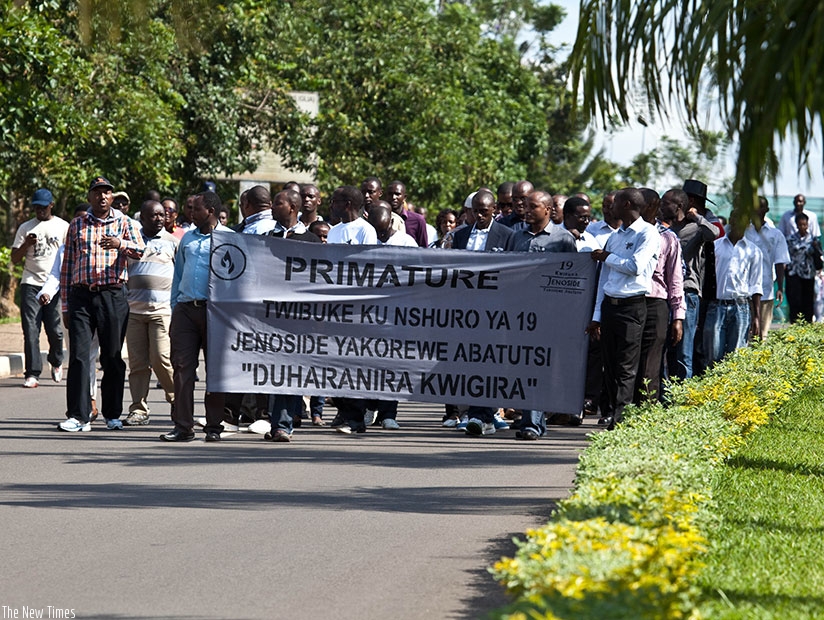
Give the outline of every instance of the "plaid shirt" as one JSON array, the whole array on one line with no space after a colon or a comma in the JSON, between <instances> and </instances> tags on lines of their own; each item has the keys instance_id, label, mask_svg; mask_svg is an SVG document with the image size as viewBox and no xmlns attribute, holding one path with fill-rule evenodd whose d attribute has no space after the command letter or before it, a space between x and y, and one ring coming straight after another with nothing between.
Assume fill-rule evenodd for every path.
<instances>
[{"instance_id":1,"label":"plaid shirt","mask_svg":"<svg viewBox=\"0 0 824 620\"><path fill-rule=\"evenodd\" d=\"M119 215L112 209L108 218L104 220L99 219L89 212L72 220L66 238L64 254L60 275L60 287L66 294L61 295L62 311L67 312L68 289L74 285L99 286L114 285L127 282L127 251L143 252L144 244L142 237L135 221L128 217ZM120 249L103 249L100 244L102 236L115 236L121 239Z\"/></svg>"}]
</instances>

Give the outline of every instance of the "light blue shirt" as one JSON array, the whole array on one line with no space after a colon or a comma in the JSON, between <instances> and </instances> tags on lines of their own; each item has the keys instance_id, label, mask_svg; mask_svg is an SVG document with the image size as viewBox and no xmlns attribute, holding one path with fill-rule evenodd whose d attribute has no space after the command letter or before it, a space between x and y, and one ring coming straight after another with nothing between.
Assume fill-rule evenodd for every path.
<instances>
[{"instance_id":1,"label":"light blue shirt","mask_svg":"<svg viewBox=\"0 0 824 620\"><path fill-rule=\"evenodd\" d=\"M599 280L597 297L592 321L600 322L601 314L601 306L605 295L615 298L626 298L650 293L652 288L652 277L657 263L661 242L660 235L655 227L639 218L628 227L622 226L607 239L605 250L610 253L605 261Z\"/></svg>"},{"instance_id":2,"label":"light blue shirt","mask_svg":"<svg viewBox=\"0 0 824 620\"><path fill-rule=\"evenodd\" d=\"M244 234L254 234L263 235L268 233L273 230L280 228L280 226L273 218L271 209L267 209L246 217L244 222L244 226L241 232Z\"/></svg>"},{"instance_id":3,"label":"light blue shirt","mask_svg":"<svg viewBox=\"0 0 824 620\"><path fill-rule=\"evenodd\" d=\"M473 226L473 229L470 234L467 244L466 249L470 251L484 251L486 246L489 232L491 227L491 223L486 229L479 229Z\"/></svg>"},{"instance_id":4,"label":"light blue shirt","mask_svg":"<svg viewBox=\"0 0 824 620\"><path fill-rule=\"evenodd\" d=\"M593 221L587 226L586 231L594 237L600 249L606 248L605 247L607 239L617 230L609 226L606 221L602 220L598 221Z\"/></svg>"},{"instance_id":5,"label":"light blue shirt","mask_svg":"<svg viewBox=\"0 0 824 620\"><path fill-rule=\"evenodd\" d=\"M174 274L172 283L171 300L172 307L179 303L201 300L206 300L208 296L208 284L210 268L211 242L212 234L202 234L196 226L187 232L180 241L175 260ZM234 232L229 228L218 224L215 230L226 232Z\"/></svg>"}]
</instances>

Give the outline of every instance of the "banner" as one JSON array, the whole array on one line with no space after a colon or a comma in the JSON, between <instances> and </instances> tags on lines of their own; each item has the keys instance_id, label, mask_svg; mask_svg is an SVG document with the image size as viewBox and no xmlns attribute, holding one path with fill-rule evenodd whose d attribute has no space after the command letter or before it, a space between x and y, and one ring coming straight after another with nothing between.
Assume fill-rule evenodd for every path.
<instances>
[{"instance_id":1,"label":"banner","mask_svg":"<svg viewBox=\"0 0 824 620\"><path fill-rule=\"evenodd\" d=\"M589 254L517 253L490 253L381 246L330 245L216 231L212 235L211 273L209 287L207 381L209 391L363 397L393 400L510 407L578 414L583 401L587 348L586 326L590 322L596 287L596 267Z\"/></svg>"}]
</instances>

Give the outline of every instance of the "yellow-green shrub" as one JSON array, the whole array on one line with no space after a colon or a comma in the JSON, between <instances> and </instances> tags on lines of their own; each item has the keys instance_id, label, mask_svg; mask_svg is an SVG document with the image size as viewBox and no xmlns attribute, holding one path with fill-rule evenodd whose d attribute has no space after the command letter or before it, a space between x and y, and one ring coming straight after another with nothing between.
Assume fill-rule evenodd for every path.
<instances>
[{"instance_id":1,"label":"yellow-green shrub","mask_svg":"<svg viewBox=\"0 0 824 620\"><path fill-rule=\"evenodd\" d=\"M768 421L772 414L802 388L824 384L824 326L799 325L771 335L769 339L738 351L700 378L670 386L670 406L652 405L627 412L626 421L613 432L596 434L581 457L574 493L559 505L550 524L527 533L514 558L502 558L491 571L517 600L499 615L503 617L556 619L621 617L644 618L697 618L695 579L701 568L700 557L713 524L711 482L719 463L734 453L749 432Z\"/></svg>"}]
</instances>

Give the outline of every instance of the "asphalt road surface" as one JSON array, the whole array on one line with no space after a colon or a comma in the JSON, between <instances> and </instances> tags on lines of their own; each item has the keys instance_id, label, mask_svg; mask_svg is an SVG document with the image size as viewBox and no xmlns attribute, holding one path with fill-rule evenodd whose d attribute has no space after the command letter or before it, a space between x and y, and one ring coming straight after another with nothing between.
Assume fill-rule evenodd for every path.
<instances>
[{"instance_id":1,"label":"asphalt road surface","mask_svg":"<svg viewBox=\"0 0 824 620\"><path fill-rule=\"evenodd\" d=\"M572 486L578 454L596 427L590 418L580 428L550 427L550 435L534 443L514 441L514 430L477 439L440 426L442 407L426 404L400 404L399 432L372 428L364 435L344 436L326 428L297 428L292 444L275 444L244 432L210 445L198 440L184 444L164 444L157 435L171 429L160 389L151 391L151 425L109 432L99 420L89 433L68 434L55 430L65 411L65 388L46 379L34 390L21 389L22 378L0 379L0 617L139 618L476 619L506 602L505 595L486 570L499 556L513 553L512 537L546 521L555 501L566 496Z\"/></svg>"}]
</instances>

